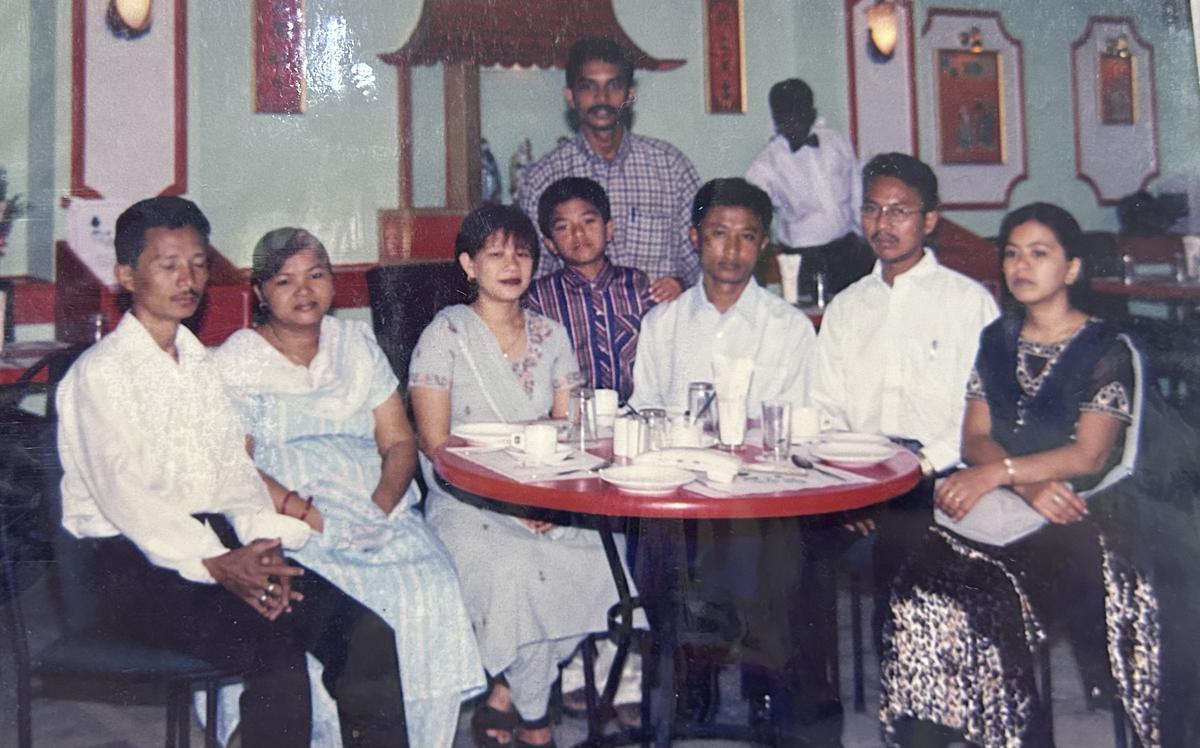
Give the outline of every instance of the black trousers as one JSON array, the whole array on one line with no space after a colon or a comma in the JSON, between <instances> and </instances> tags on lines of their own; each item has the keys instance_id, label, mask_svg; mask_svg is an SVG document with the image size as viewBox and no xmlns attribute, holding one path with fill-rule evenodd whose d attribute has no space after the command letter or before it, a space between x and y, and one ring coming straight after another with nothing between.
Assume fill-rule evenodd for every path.
<instances>
[{"instance_id":1,"label":"black trousers","mask_svg":"<svg viewBox=\"0 0 1200 748\"><path fill-rule=\"evenodd\" d=\"M857 234L850 233L827 244L808 247L780 248L780 252L786 254L798 254L802 257L798 281L798 291L801 296L809 296L816 302L815 279L817 273L826 273L826 294L827 300L854 282L871 272L875 258L868 245Z\"/></svg>"},{"instance_id":2,"label":"black trousers","mask_svg":"<svg viewBox=\"0 0 1200 748\"><path fill-rule=\"evenodd\" d=\"M305 652L313 654L324 666L323 683L337 702L344 746L365 748L408 746L394 632L386 622L311 569L291 585L305 597L276 621L269 621L220 585L192 583L173 571L152 565L134 544L122 537L81 540L91 553L93 578L97 581L100 625L116 636L125 637L145 645L160 646L186 652L219 666L243 671L245 688L240 701L242 744L248 748L309 748L311 732L311 699Z\"/></svg>"}]
</instances>

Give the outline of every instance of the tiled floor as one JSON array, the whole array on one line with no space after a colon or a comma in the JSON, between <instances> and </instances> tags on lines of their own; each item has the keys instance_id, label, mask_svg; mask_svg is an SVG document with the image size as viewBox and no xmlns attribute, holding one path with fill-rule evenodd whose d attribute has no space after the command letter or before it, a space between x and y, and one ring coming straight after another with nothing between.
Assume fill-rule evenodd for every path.
<instances>
[{"instance_id":1,"label":"tiled floor","mask_svg":"<svg viewBox=\"0 0 1200 748\"><path fill-rule=\"evenodd\" d=\"M109 693L110 703L74 701L54 698L37 698L34 703L34 744L40 748L158 748L165 742L164 709L160 704L125 705L120 702L133 697L129 694ZM1109 713L1087 713L1084 708L1078 679L1068 649L1059 645L1052 650L1055 679L1055 727L1058 745L1103 748L1114 745ZM848 709L843 737L845 748L863 748L881 745L875 712L878 697L877 674L871 655L867 657L867 710L859 715ZM9 631L4 628L0 642L0 746L15 746L15 689ZM54 634L54 618L45 588L38 585L25 594L26 614L34 643L48 641ZM736 697L736 677L731 668L722 679L722 719L732 721L743 718L745 708ZM555 728L557 744L566 747L583 738L585 727L582 720L567 718ZM465 709L455 748L473 748L468 726L469 710ZM842 657L843 690L849 704L851 664L846 645ZM688 741L680 745L712 747L734 745L725 741ZM194 728L192 745L203 746L202 734ZM841 641L848 642L849 627L843 622ZM848 614L839 618L848 622Z\"/></svg>"}]
</instances>

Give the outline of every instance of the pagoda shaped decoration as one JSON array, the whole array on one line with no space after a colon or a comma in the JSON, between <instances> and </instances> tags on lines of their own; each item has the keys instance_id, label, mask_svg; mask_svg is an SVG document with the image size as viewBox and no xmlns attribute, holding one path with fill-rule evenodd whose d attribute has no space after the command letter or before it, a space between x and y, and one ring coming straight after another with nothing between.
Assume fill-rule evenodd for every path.
<instances>
[{"instance_id":1,"label":"pagoda shaped decoration","mask_svg":"<svg viewBox=\"0 0 1200 748\"><path fill-rule=\"evenodd\" d=\"M397 100L399 112L399 209L379 211L380 262L448 258L461 218L481 201L479 68L485 66L564 68L569 49L580 37L599 36L614 40L628 50L638 69L663 72L685 64L683 59L656 59L640 49L620 27L610 0L425 0L416 28L402 47L379 58L397 69ZM415 209L412 203L412 119L411 66L443 65L445 151L446 155L446 204L442 209Z\"/></svg>"}]
</instances>

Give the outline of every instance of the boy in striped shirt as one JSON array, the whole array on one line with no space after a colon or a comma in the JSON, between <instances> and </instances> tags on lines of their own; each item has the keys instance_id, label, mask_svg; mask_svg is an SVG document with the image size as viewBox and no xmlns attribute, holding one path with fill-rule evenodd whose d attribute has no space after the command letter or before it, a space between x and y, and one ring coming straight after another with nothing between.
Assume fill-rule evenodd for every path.
<instances>
[{"instance_id":1,"label":"boy in striped shirt","mask_svg":"<svg viewBox=\"0 0 1200 748\"><path fill-rule=\"evenodd\" d=\"M622 404L630 396L633 386L632 369L642 317L653 305L648 277L639 270L612 264L605 253L614 231L608 195L596 181L582 177L566 177L551 184L540 196L538 206L538 223L544 237L547 250L562 259L563 268L532 283L526 294L525 304L529 309L561 322L566 328L588 387L616 390Z\"/></svg>"}]
</instances>

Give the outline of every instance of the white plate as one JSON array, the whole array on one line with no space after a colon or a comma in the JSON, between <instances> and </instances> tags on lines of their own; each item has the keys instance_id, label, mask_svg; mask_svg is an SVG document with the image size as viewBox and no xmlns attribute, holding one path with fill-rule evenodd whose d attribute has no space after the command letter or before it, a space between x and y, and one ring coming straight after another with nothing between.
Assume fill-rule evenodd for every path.
<instances>
[{"instance_id":1,"label":"white plate","mask_svg":"<svg viewBox=\"0 0 1200 748\"><path fill-rule=\"evenodd\" d=\"M829 431L820 433L816 440L823 443L838 443L873 444L886 446L892 444L890 440L882 434L845 431Z\"/></svg>"},{"instance_id":2,"label":"white plate","mask_svg":"<svg viewBox=\"0 0 1200 748\"><path fill-rule=\"evenodd\" d=\"M571 455L574 451L569 447L561 444L556 446L556 450L553 454L542 457L530 455L520 449L509 447L505 451L519 461L522 465L540 465L551 464L563 461Z\"/></svg>"},{"instance_id":3,"label":"white plate","mask_svg":"<svg viewBox=\"0 0 1200 748\"><path fill-rule=\"evenodd\" d=\"M478 422L479 423L462 424L452 429L451 435L464 439L473 446L484 446L505 447L509 446L511 434L522 431L525 426L517 424Z\"/></svg>"},{"instance_id":4,"label":"white plate","mask_svg":"<svg viewBox=\"0 0 1200 748\"><path fill-rule=\"evenodd\" d=\"M659 495L671 493L677 488L695 480L695 474L684 469L658 465L627 465L607 468L598 474L601 479L628 493L647 495Z\"/></svg>"},{"instance_id":5,"label":"white plate","mask_svg":"<svg viewBox=\"0 0 1200 748\"><path fill-rule=\"evenodd\" d=\"M896 447L882 444L843 442L828 442L818 444L811 447L810 451L813 456L823 461L836 464L857 465L874 464L888 459L897 451Z\"/></svg>"}]
</instances>

